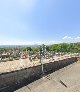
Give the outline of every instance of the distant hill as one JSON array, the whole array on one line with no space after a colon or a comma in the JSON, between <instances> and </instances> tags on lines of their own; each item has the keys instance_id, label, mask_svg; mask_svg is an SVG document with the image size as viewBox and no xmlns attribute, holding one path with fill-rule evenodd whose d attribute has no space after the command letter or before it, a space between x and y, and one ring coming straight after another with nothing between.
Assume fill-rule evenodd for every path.
<instances>
[{"instance_id":1,"label":"distant hill","mask_svg":"<svg viewBox=\"0 0 80 92\"><path fill-rule=\"evenodd\" d=\"M36 44L34 45L0 45L0 48L22 48L25 47L23 48L30 47L37 47L41 46Z\"/></svg>"}]
</instances>

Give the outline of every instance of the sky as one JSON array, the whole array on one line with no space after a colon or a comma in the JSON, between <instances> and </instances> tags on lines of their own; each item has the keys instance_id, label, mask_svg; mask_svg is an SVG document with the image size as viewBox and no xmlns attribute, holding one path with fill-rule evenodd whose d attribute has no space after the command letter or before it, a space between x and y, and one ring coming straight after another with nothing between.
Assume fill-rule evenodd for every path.
<instances>
[{"instance_id":1,"label":"sky","mask_svg":"<svg viewBox=\"0 0 80 92\"><path fill-rule=\"evenodd\" d=\"M50 44L66 42L80 42L80 0L0 0L0 45L18 45L43 44Z\"/></svg>"}]
</instances>

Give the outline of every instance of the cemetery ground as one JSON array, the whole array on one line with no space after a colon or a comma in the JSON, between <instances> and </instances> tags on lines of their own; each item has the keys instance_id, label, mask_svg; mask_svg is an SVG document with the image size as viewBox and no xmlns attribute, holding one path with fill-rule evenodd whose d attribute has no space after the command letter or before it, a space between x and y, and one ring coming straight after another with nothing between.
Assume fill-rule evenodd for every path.
<instances>
[{"instance_id":1,"label":"cemetery ground","mask_svg":"<svg viewBox=\"0 0 80 92\"><path fill-rule=\"evenodd\" d=\"M40 59L37 59L30 61L29 58L25 58L27 59L21 59L12 61L2 62L0 64L0 75L2 73L14 71L19 70L30 67L35 67L33 66L41 65ZM56 61L65 59L71 57L70 55L64 55L62 56L54 56L53 58L45 59L44 58L43 63L47 63Z\"/></svg>"}]
</instances>

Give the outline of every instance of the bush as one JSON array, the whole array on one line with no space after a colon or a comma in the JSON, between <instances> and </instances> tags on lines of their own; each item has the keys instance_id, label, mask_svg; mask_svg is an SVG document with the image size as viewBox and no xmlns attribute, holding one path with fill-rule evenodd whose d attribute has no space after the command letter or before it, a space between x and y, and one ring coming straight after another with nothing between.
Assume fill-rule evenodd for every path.
<instances>
[{"instance_id":1,"label":"bush","mask_svg":"<svg viewBox=\"0 0 80 92\"><path fill-rule=\"evenodd\" d=\"M13 61L13 58L11 57L8 58L9 61Z\"/></svg>"}]
</instances>

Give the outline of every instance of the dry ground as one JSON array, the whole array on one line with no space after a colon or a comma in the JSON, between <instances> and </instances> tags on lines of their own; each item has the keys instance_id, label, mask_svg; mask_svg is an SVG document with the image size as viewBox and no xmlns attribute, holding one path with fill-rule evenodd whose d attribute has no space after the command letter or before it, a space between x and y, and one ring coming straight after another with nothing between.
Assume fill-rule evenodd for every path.
<instances>
[{"instance_id":1,"label":"dry ground","mask_svg":"<svg viewBox=\"0 0 80 92\"><path fill-rule=\"evenodd\" d=\"M40 60L38 60L30 62L31 61L27 58L28 59L23 59L11 61L4 62L0 62L0 75L2 73L9 72L22 69L35 66L42 64L40 62ZM71 56L67 55L63 55L65 56L58 56L60 57L56 56L55 55L54 60L49 59L45 59L44 62L45 63L50 62L54 62L55 60L58 61L62 59L69 58Z\"/></svg>"}]
</instances>

